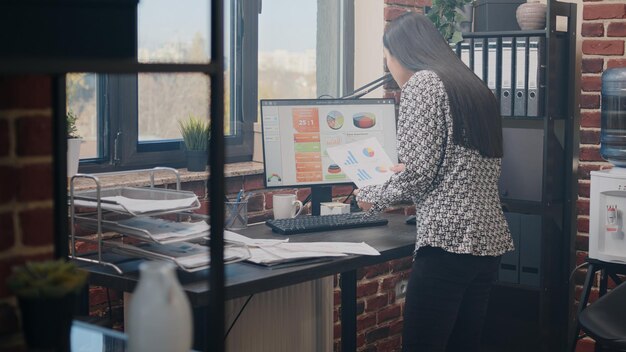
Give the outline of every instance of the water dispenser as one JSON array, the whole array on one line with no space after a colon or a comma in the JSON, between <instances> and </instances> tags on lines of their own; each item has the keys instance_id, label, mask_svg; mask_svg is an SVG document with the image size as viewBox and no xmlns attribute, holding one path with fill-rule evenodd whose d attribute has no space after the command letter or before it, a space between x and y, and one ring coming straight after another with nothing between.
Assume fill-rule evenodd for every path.
<instances>
[{"instance_id":1,"label":"water dispenser","mask_svg":"<svg viewBox=\"0 0 626 352\"><path fill-rule=\"evenodd\" d=\"M601 140L601 156L614 165L612 170L591 171L590 208L589 251L589 257L605 261L626 263L626 240L624 234L624 219L626 208L626 68L607 69L602 76Z\"/></svg>"}]
</instances>

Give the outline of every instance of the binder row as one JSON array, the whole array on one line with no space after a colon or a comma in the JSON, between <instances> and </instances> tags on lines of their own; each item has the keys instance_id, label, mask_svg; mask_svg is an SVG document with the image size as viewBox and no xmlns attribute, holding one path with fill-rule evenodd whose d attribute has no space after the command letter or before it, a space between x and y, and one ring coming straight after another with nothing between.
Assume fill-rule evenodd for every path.
<instances>
[{"instance_id":1,"label":"binder row","mask_svg":"<svg viewBox=\"0 0 626 352\"><path fill-rule=\"evenodd\" d=\"M545 38L528 36L520 37L501 37L467 38L463 41L456 44L456 54L472 71L488 85L500 103L501 115L509 117L541 117L543 113L542 100L545 86L543 77L542 50Z\"/></svg>"}]
</instances>

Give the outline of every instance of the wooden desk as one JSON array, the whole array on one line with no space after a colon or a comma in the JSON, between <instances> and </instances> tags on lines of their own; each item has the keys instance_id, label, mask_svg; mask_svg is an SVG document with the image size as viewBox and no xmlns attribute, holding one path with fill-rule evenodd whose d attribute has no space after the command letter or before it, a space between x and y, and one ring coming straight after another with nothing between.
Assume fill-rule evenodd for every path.
<instances>
[{"instance_id":1,"label":"wooden desk","mask_svg":"<svg viewBox=\"0 0 626 352\"><path fill-rule=\"evenodd\" d=\"M414 225L404 224L405 216L396 214L383 214L390 221L387 226L350 229L338 231L303 234L287 236L291 242L312 242L317 241L334 242L366 242L380 252L381 256L367 256L353 255L345 257L334 258L321 262L272 269L243 262L225 265L225 298L230 299L317 279L341 272L342 332L342 351L356 351L356 269L412 255L414 249L416 232ZM81 267L91 272L88 284L102 286L125 292L132 292L138 280L138 266L143 260L112 254L105 254L104 259L113 262L125 272L121 276L108 267L78 262ZM195 273L186 273L178 270L179 279L193 307L205 307L208 303L209 284L208 279L208 270ZM262 223L237 232L252 238L285 238L285 236L274 233Z\"/></svg>"}]
</instances>

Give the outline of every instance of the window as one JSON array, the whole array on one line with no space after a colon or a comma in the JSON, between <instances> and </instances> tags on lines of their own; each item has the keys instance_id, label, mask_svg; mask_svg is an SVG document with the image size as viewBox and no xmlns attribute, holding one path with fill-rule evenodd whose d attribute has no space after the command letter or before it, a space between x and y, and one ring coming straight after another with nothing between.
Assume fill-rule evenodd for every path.
<instances>
[{"instance_id":1,"label":"window","mask_svg":"<svg viewBox=\"0 0 626 352\"><path fill-rule=\"evenodd\" d=\"M251 160L253 140L252 125L257 119L259 98L314 98L321 95L340 96L351 89L351 60L352 12L350 1L324 0L307 0L303 2L284 0L231 0L225 7L225 110L226 160L230 162ZM184 149L178 128L178 121L192 116L209 118L210 80L204 73L161 73L115 74L73 73L66 76L67 108L77 114L79 132L84 140L81 150L81 173L159 166L183 167L185 162ZM166 0L149 0L138 3L138 59L140 63L207 63L210 55L209 28L210 2L205 0L188 0L181 2Z\"/></svg>"}]
</instances>

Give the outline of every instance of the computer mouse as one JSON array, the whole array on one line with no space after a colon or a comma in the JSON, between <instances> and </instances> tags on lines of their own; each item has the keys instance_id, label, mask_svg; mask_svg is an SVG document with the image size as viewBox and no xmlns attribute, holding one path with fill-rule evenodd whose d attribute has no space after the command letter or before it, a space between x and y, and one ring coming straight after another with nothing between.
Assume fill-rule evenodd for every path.
<instances>
[{"instance_id":1,"label":"computer mouse","mask_svg":"<svg viewBox=\"0 0 626 352\"><path fill-rule=\"evenodd\" d=\"M416 224L416 217L417 216L413 215L411 216L410 216L405 219L405 223L407 224L414 225Z\"/></svg>"}]
</instances>

